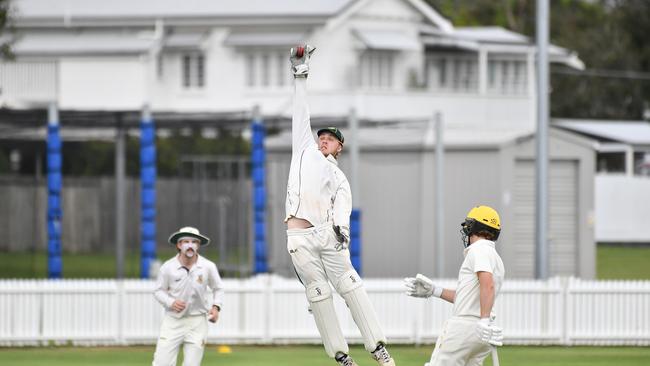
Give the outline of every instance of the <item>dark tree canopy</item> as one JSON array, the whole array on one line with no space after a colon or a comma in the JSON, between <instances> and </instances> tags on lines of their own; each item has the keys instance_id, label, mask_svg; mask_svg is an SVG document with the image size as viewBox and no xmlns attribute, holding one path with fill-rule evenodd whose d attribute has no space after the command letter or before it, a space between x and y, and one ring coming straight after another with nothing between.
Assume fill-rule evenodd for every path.
<instances>
[{"instance_id":1,"label":"dark tree canopy","mask_svg":"<svg viewBox=\"0 0 650 366\"><path fill-rule=\"evenodd\" d=\"M11 52L11 45L14 39L14 32L13 27L11 21L11 13L10 0L0 0L0 60L5 59L10 59L14 56Z\"/></svg>"}]
</instances>

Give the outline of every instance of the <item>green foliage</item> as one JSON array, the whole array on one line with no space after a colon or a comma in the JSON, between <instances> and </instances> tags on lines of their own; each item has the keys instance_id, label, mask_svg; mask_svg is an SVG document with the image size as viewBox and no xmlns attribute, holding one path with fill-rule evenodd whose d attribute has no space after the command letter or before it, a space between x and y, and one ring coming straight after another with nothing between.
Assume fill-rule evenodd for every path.
<instances>
[{"instance_id":1,"label":"green foliage","mask_svg":"<svg viewBox=\"0 0 650 366\"><path fill-rule=\"evenodd\" d=\"M557 365L574 366L635 366L646 365L650 354L649 347L541 347L508 346L499 348L500 364L524 366L553 366ZM127 366L145 365L151 362L155 346L124 347L57 347L35 348L6 348L0 351L4 364L15 366L39 366L43 365L56 366L96 365ZM219 354L214 345L207 345L204 354L203 365L247 366L252 365L279 366L330 366L336 363L328 358L321 346L233 346L231 354ZM399 366L420 366L429 360L434 345L417 346L409 345L389 345L389 349ZM352 346L351 354L360 366L376 365L362 346ZM489 356L483 365L490 366L492 362ZM229 316L224 312L222 316Z\"/></svg>"},{"instance_id":2,"label":"green foliage","mask_svg":"<svg viewBox=\"0 0 650 366\"><path fill-rule=\"evenodd\" d=\"M0 0L0 60L7 59L13 59L14 55L11 51L11 46L15 39L15 32L12 21L12 13L11 0Z\"/></svg>"},{"instance_id":3,"label":"green foliage","mask_svg":"<svg viewBox=\"0 0 650 366\"><path fill-rule=\"evenodd\" d=\"M250 150L249 142L238 136L226 130L219 132L219 137L214 139L202 137L199 132L194 132L186 136L176 134L168 138L157 138L156 143L157 163L158 175L163 176L176 176L179 171L179 164L182 155L247 155ZM63 174L67 176L110 176L114 175L115 157L115 146L113 142L92 141L88 142L68 142L63 145ZM138 138L131 137L127 138L126 154L126 173L130 176L138 176L140 169L140 143ZM0 155L0 173L2 164Z\"/></svg>"},{"instance_id":4,"label":"green foliage","mask_svg":"<svg viewBox=\"0 0 650 366\"><path fill-rule=\"evenodd\" d=\"M63 277L67 279L92 278L103 279L116 277L116 255L111 253L74 254L64 253L62 257L63 267ZM0 257L0 278L47 278L47 253L43 251L36 252L23 252L3 253ZM137 248L132 248L125 256L124 273L125 278L139 278L140 270L140 256ZM175 249L157 250L157 257L163 261L175 255Z\"/></svg>"},{"instance_id":5,"label":"green foliage","mask_svg":"<svg viewBox=\"0 0 650 366\"><path fill-rule=\"evenodd\" d=\"M179 170L180 159L182 155L248 155L250 151L250 143L239 136L234 134L230 130L220 129L218 135L218 139L210 139L202 137L198 131L192 131L191 134L184 135L177 131L172 137L163 139L158 138L156 143L157 149L157 161L158 175L167 176L177 175Z\"/></svg>"},{"instance_id":6,"label":"green foliage","mask_svg":"<svg viewBox=\"0 0 650 366\"><path fill-rule=\"evenodd\" d=\"M650 0L566 0L556 1L550 0L550 38L552 43L577 52L587 69L604 70L627 70L645 73L650 73ZM582 75L569 75L557 72L552 74L551 115L559 117L616 119L641 119L644 106L650 99L650 81L637 78L601 77ZM500 26L528 36L534 41L536 0L427 0L456 26ZM557 71L558 66L552 66Z\"/></svg>"}]
</instances>

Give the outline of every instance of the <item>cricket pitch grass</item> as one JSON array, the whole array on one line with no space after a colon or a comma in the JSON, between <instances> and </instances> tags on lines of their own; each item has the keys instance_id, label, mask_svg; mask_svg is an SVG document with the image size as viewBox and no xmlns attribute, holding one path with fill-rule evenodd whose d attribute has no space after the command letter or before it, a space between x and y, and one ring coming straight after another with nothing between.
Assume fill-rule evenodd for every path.
<instances>
[{"instance_id":1,"label":"cricket pitch grass","mask_svg":"<svg viewBox=\"0 0 650 366\"><path fill-rule=\"evenodd\" d=\"M650 361L650 347L564 347L506 346L499 348L499 357L502 366L514 365L521 366L612 366L635 366L648 365ZM88 365L99 366L130 366L151 365L154 346L135 346L133 347L54 347L32 348L0 348L0 364L10 366L84 366ZM216 345L207 345L202 365L255 366L336 366L335 362L327 357L320 346L231 346L232 353L220 353ZM429 359L433 346L392 345L388 348L399 366L422 366ZM360 366L375 366L376 364L360 345L351 348L352 355ZM489 356L484 365L492 366Z\"/></svg>"}]
</instances>

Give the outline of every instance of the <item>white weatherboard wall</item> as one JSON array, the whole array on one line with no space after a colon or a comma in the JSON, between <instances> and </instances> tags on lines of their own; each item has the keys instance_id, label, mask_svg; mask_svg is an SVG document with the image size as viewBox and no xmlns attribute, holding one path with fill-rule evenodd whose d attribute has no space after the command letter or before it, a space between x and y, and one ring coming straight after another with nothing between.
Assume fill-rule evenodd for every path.
<instances>
[{"instance_id":1,"label":"white weatherboard wall","mask_svg":"<svg viewBox=\"0 0 650 366\"><path fill-rule=\"evenodd\" d=\"M59 63L59 101L61 109L74 109L87 110L91 109L106 110L124 109L139 110L144 103L146 88L145 80L146 76L146 63L139 56L129 57L108 57L104 58L94 57L72 57L61 59Z\"/></svg>"},{"instance_id":2,"label":"white weatherboard wall","mask_svg":"<svg viewBox=\"0 0 650 366\"><path fill-rule=\"evenodd\" d=\"M650 237L648 213L648 206L650 202L650 177L632 177L620 175L596 175L595 182L595 236L597 242L605 242L628 243L641 242L650 243Z\"/></svg>"},{"instance_id":3,"label":"white weatherboard wall","mask_svg":"<svg viewBox=\"0 0 650 366\"><path fill-rule=\"evenodd\" d=\"M50 342L95 345L136 344L154 344L157 338L163 310L152 295L155 282L146 280L2 280L0 284L0 346L44 345ZM620 345L650 345L650 318L647 314L650 297L650 281L584 281L573 278L554 278L547 281L511 280L505 282L496 305L497 323L504 327L505 344ZM218 325L210 325L209 343L245 343L268 344L295 343L321 343L312 317L307 310L307 304L302 287L297 281L273 276L260 276L250 279L225 281L227 295ZM439 299L415 299L403 294L402 279L365 280L369 293L389 341L395 343L434 343L445 320L451 314L451 305ZM344 333L353 343L361 343L361 338L342 300L336 295L336 307ZM455 280L434 280L439 286L454 287Z\"/></svg>"}]
</instances>

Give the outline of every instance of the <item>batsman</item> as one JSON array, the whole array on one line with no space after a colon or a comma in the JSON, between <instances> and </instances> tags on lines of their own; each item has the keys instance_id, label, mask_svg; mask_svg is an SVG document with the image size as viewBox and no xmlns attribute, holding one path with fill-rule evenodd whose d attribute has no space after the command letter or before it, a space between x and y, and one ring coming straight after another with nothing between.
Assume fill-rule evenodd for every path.
<instances>
[{"instance_id":1,"label":"batsman","mask_svg":"<svg viewBox=\"0 0 650 366\"><path fill-rule=\"evenodd\" d=\"M309 72L309 60L315 48L308 46L291 48L290 57L294 79L294 94L292 124L292 155L288 180L286 203L287 247L297 275L305 288L308 301L327 354L335 359L342 366L355 366L335 312L330 282L345 301L363 337L365 348L381 366L395 366L394 362L385 347L386 339L359 275L352 266L348 249L350 238L349 222L352 206L350 186L345 175L338 166L337 160L344 146L344 137L340 130L331 126L317 131L317 143L312 133L306 95L306 85Z\"/></svg>"},{"instance_id":2,"label":"batsman","mask_svg":"<svg viewBox=\"0 0 650 366\"><path fill-rule=\"evenodd\" d=\"M505 272L504 265L495 247L495 243L499 236L501 229L500 217L495 210L487 206L476 206L469 211L466 218L461 224L461 232L465 258L460 268L456 290L437 286L428 278L419 273L415 278L405 278L406 295L423 298L434 297L441 298L453 304L453 315L445 323L441 334L438 339L430 360L425 366L480 366L493 349L493 362L496 366L496 351L494 347L502 345L502 329L494 324L493 306L502 284Z\"/></svg>"}]
</instances>

